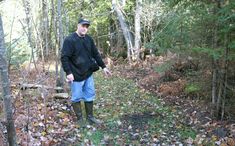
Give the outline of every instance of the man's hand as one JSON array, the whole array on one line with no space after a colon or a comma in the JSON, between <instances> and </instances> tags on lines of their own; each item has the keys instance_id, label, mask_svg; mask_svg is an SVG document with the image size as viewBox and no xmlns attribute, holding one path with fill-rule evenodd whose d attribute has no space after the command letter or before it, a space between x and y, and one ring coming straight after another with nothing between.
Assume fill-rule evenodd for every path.
<instances>
[{"instance_id":1,"label":"man's hand","mask_svg":"<svg viewBox=\"0 0 235 146\"><path fill-rule=\"evenodd\" d=\"M106 76L111 76L112 74L109 70L109 69L105 67L104 69L103 67L103 70Z\"/></svg>"},{"instance_id":2,"label":"man's hand","mask_svg":"<svg viewBox=\"0 0 235 146\"><path fill-rule=\"evenodd\" d=\"M66 81L69 82L71 82L72 83L74 79L74 78L73 74L68 74L70 75L67 75Z\"/></svg>"}]
</instances>

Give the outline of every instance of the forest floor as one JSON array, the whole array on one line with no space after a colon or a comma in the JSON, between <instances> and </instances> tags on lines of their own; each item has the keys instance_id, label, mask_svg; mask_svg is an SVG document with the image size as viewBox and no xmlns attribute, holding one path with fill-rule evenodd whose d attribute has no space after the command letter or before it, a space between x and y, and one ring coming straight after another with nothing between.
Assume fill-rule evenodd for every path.
<instances>
[{"instance_id":1,"label":"forest floor","mask_svg":"<svg viewBox=\"0 0 235 146\"><path fill-rule=\"evenodd\" d=\"M201 101L188 98L182 91L186 83L185 79L176 73L170 72L162 74L156 71L165 69L161 68L144 67L138 64L132 66L122 65L114 66L112 70L114 76L106 78L100 70L94 74L97 95L94 108L95 116L99 117L104 123L98 126L92 125L88 125L83 129L76 124L76 120L70 104L69 98L55 98L52 96L55 91L41 88L34 89L20 90L13 89L14 99L14 113L17 136L20 145L79 145L93 145L97 146L102 145L147 145L151 146L176 145L180 146L187 145L214 145L235 146L235 123L231 121L216 121L210 114L210 107ZM36 74L39 72L34 72L30 74L32 83L42 83L47 86L55 84L54 73L50 73ZM11 77L14 83L22 79L18 77ZM65 91L69 92L68 87Z\"/></svg>"}]
</instances>

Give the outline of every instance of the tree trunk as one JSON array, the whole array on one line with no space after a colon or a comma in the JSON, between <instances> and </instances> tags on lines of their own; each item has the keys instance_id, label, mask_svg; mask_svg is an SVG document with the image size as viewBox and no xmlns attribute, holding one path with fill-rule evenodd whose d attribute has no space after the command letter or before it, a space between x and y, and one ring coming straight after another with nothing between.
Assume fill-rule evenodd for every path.
<instances>
[{"instance_id":1,"label":"tree trunk","mask_svg":"<svg viewBox=\"0 0 235 146\"><path fill-rule=\"evenodd\" d=\"M57 31L58 25L57 21L56 8L54 2L54 0L51 0L51 20L53 21L51 21L54 34L55 43L54 45L55 51L54 49L55 57L56 57L55 60L56 66L55 64L56 79L57 83L59 80L59 69L58 65L59 61L58 55L59 57L58 52L59 54L58 47L59 47L58 42L59 42L58 39L58 29Z\"/></svg>"},{"instance_id":2,"label":"tree trunk","mask_svg":"<svg viewBox=\"0 0 235 146\"><path fill-rule=\"evenodd\" d=\"M218 59L213 56L212 65L212 104L214 109L215 107L215 112L212 113L218 118L218 112L219 114L221 107L220 109L220 104L222 96L223 81L222 76L223 76L221 72L219 64L220 64ZM219 46L219 39L218 34L219 26L218 22L215 21L213 26L213 32L212 47L215 51ZM218 12L218 11L220 8L220 3L218 0L215 7L214 8L213 13L217 18ZM217 88L219 90L217 94L216 92ZM218 79L220 78L221 80ZM223 73L223 70L222 71Z\"/></svg>"},{"instance_id":3,"label":"tree trunk","mask_svg":"<svg viewBox=\"0 0 235 146\"><path fill-rule=\"evenodd\" d=\"M141 30L140 21L142 10L142 0L136 0L136 5L135 20L135 41L134 54L132 56L133 60L137 60L137 62L140 58L140 52L141 44L140 46L141 42L141 36L140 32Z\"/></svg>"},{"instance_id":4,"label":"tree trunk","mask_svg":"<svg viewBox=\"0 0 235 146\"><path fill-rule=\"evenodd\" d=\"M0 66L1 78L1 82L3 90L3 97L5 114L7 122L7 127L8 141L10 146L14 146L17 145L16 137L16 133L13 118L11 96L10 86L10 82L8 76L8 68L6 58L6 50L4 46L4 35L1 16L0 14Z\"/></svg>"},{"instance_id":5,"label":"tree trunk","mask_svg":"<svg viewBox=\"0 0 235 146\"><path fill-rule=\"evenodd\" d=\"M224 50L224 54L223 63L224 64L223 71L223 89L222 89L223 91L222 100L220 104L222 105L220 105L221 109L221 113L217 115L222 115L219 117L222 121L224 117L225 108L224 110L225 106L225 101L227 94L227 85L228 69L228 56L229 52L228 41L228 36L230 35L226 35L224 41L225 46Z\"/></svg>"},{"instance_id":6,"label":"tree trunk","mask_svg":"<svg viewBox=\"0 0 235 146\"><path fill-rule=\"evenodd\" d=\"M56 51L58 51L57 56L57 62L58 62L57 64L58 66L62 64L59 63L60 61L59 62L60 58L60 54L61 56L60 52L63 46L63 32L62 17L61 9L62 5L62 1L60 0L58 0L58 5L57 10L58 14L59 26L59 49ZM59 78L57 78L56 83L57 85L55 86L58 86L63 87L64 85L64 72L62 68L63 67L60 67Z\"/></svg>"},{"instance_id":7,"label":"tree trunk","mask_svg":"<svg viewBox=\"0 0 235 146\"><path fill-rule=\"evenodd\" d=\"M47 0L42 0L42 24L41 35L43 39L42 38L43 42L42 44L43 52L44 56L42 56L43 61L44 61L44 57L46 57L46 59L48 58L49 54L49 45L48 36L49 24L48 20L49 22L48 17L48 4Z\"/></svg>"},{"instance_id":8,"label":"tree trunk","mask_svg":"<svg viewBox=\"0 0 235 146\"><path fill-rule=\"evenodd\" d=\"M220 81L219 84L219 88L217 89L219 89L217 97L217 100L216 103L217 101L216 106L216 117L219 119L221 111L221 102L223 91L223 87L224 81L223 77L218 81ZM222 70L222 73L219 74L224 74Z\"/></svg>"},{"instance_id":9,"label":"tree trunk","mask_svg":"<svg viewBox=\"0 0 235 146\"><path fill-rule=\"evenodd\" d=\"M55 15L54 0L50 0L50 4L51 4L49 9L51 14L50 17L50 22L49 20L50 24L50 28L49 26L50 29L48 35L50 42L50 48L51 52L49 53L53 53L53 57L56 53L55 52L56 45L55 47L56 37L57 39L55 32L56 34L55 23L56 22Z\"/></svg>"},{"instance_id":10,"label":"tree trunk","mask_svg":"<svg viewBox=\"0 0 235 146\"><path fill-rule=\"evenodd\" d=\"M225 51L226 55L225 53L225 59L224 61L225 65L224 69L223 82L224 83L223 86L223 96L221 104L221 112L220 116L221 114L220 119L222 120L224 119L224 115L225 109L224 110L225 106L225 101L227 94L227 77L228 73L227 75L228 69L228 58L227 60L228 56L228 49L226 46Z\"/></svg>"},{"instance_id":11,"label":"tree trunk","mask_svg":"<svg viewBox=\"0 0 235 146\"><path fill-rule=\"evenodd\" d=\"M120 22L121 28L123 32L124 37L126 42L128 51L127 52L128 58L130 62L132 61L131 56L132 53L133 55L133 45L131 37L131 34L125 21L125 19L119 7L117 6L116 1L117 0L112 0L112 5L114 9L114 10L117 14L119 22Z\"/></svg>"},{"instance_id":12,"label":"tree trunk","mask_svg":"<svg viewBox=\"0 0 235 146\"><path fill-rule=\"evenodd\" d=\"M109 16L109 51L108 49L107 54L112 54L113 49L116 44L115 44L117 39L116 38L118 37L114 37L118 35L114 35L115 31L115 23L111 16Z\"/></svg>"},{"instance_id":13,"label":"tree trunk","mask_svg":"<svg viewBox=\"0 0 235 146\"><path fill-rule=\"evenodd\" d=\"M216 62L213 58L212 63L212 105L215 105L217 100L217 91L216 93L217 89L217 78L218 74L217 76L218 72L216 66Z\"/></svg>"}]
</instances>

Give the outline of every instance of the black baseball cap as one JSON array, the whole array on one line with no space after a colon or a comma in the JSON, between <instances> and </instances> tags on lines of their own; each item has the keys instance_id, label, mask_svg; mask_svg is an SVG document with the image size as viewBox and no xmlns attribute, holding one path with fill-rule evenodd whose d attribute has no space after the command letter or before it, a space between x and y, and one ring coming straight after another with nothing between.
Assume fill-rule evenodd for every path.
<instances>
[{"instance_id":1,"label":"black baseball cap","mask_svg":"<svg viewBox=\"0 0 235 146\"><path fill-rule=\"evenodd\" d=\"M79 19L78 24L83 24L90 25L90 21L85 19Z\"/></svg>"}]
</instances>

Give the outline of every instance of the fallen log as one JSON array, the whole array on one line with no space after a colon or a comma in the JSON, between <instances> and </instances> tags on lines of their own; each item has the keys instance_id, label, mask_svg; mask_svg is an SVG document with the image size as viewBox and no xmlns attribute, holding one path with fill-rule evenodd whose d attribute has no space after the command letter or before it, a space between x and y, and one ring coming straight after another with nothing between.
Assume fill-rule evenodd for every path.
<instances>
[{"instance_id":1,"label":"fallen log","mask_svg":"<svg viewBox=\"0 0 235 146\"><path fill-rule=\"evenodd\" d=\"M67 93L56 93L52 95L54 97L52 98L59 99L65 99L69 98L69 94Z\"/></svg>"},{"instance_id":2,"label":"fallen log","mask_svg":"<svg viewBox=\"0 0 235 146\"><path fill-rule=\"evenodd\" d=\"M61 87L53 87L44 85L36 84L24 84L26 83L22 84L21 83L17 84L14 84L10 86L13 88L17 88L18 86L21 90L32 89L36 89L40 88L45 89L52 89L56 90L57 94L58 92L62 92L64 89Z\"/></svg>"}]
</instances>

